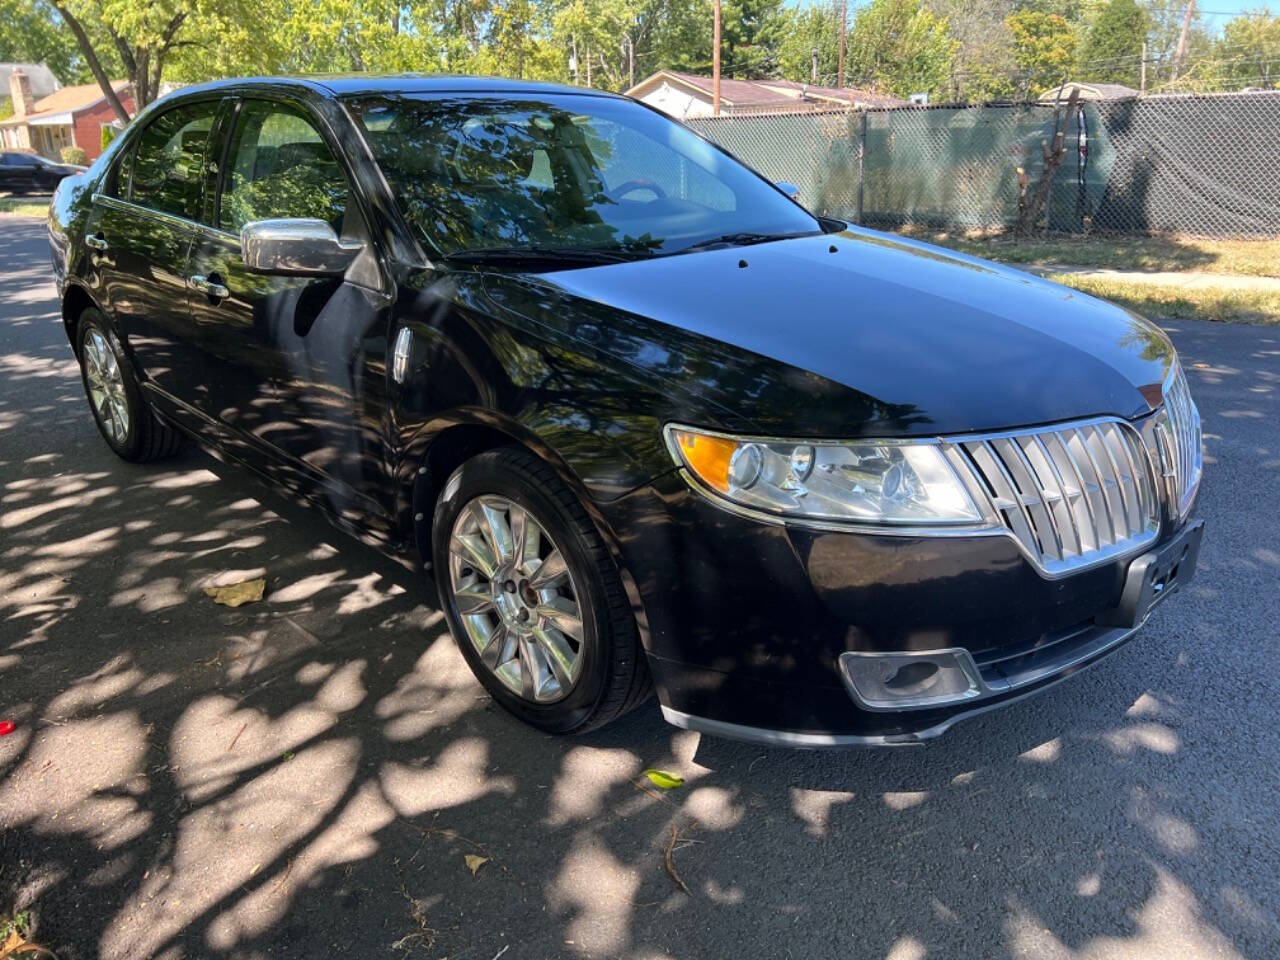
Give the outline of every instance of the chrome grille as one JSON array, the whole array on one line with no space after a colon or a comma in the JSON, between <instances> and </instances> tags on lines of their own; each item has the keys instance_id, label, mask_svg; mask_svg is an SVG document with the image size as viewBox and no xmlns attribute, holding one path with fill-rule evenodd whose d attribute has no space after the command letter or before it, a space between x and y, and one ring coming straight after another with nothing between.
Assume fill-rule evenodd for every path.
<instances>
[{"instance_id":1,"label":"chrome grille","mask_svg":"<svg viewBox=\"0 0 1280 960\"><path fill-rule=\"evenodd\" d=\"M1203 467L1200 416L1191 396L1184 372L1179 363L1175 365L1164 385L1164 410L1158 429L1162 448L1161 455L1164 461L1164 474L1169 487L1170 512L1182 518L1189 510L1199 483Z\"/></svg>"},{"instance_id":2,"label":"chrome grille","mask_svg":"<svg viewBox=\"0 0 1280 960\"><path fill-rule=\"evenodd\" d=\"M999 519L1029 554L1048 573L1057 575L1125 554L1156 539L1159 525L1158 497L1150 463L1138 432L1122 421L1106 419L1055 427L952 440L953 448L959 451Z\"/></svg>"}]
</instances>

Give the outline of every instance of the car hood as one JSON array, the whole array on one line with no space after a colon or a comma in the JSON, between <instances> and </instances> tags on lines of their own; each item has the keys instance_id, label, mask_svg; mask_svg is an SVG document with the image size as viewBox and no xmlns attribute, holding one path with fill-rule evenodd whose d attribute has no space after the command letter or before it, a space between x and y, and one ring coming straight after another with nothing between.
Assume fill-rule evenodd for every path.
<instances>
[{"instance_id":1,"label":"car hood","mask_svg":"<svg viewBox=\"0 0 1280 960\"><path fill-rule=\"evenodd\" d=\"M1160 386L1175 353L1159 328L1113 305L1025 273L925 244L853 227L837 233L516 278L491 276L487 285L494 300L576 336L684 397L689 417L768 434L842 437L949 434L1045 423L1097 415L1140 416L1160 402Z\"/></svg>"}]
</instances>

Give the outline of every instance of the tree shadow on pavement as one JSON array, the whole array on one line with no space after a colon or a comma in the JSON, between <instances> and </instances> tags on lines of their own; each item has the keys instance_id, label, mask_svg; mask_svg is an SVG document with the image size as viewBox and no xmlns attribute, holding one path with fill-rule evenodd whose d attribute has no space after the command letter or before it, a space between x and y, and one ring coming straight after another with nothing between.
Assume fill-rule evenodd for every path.
<instances>
[{"instance_id":1,"label":"tree shadow on pavement","mask_svg":"<svg viewBox=\"0 0 1280 960\"><path fill-rule=\"evenodd\" d=\"M549 957L1263 957L1276 955L1276 730L1263 688L1274 690L1275 662L1262 629L1241 637L1237 614L1264 623L1270 607L1260 587L1280 574L1274 518L1251 534L1258 553L1228 552L1225 538L1207 540L1200 579L1135 641L1100 666L1038 698L968 723L921 749L816 753L768 750L668 728L653 703L595 734L562 740L523 727L495 706L465 669L420 574L338 533L321 518L197 451L149 468L117 462L96 435L46 277L34 274L4 288L0 330L0 713L19 723L0 748L0 908L34 906L41 940L73 958L398 956L494 958ZM1204 385L1212 457L1274 486L1280 449L1266 457L1222 438L1242 395L1273 416L1273 395L1247 393L1277 367L1263 360ZM269 583L265 601L233 610L212 604L202 587L259 574ZM680 772L686 785L663 793L641 776L647 766ZM1214 518L1234 506L1233 493L1211 486L1201 510Z\"/></svg>"}]
</instances>

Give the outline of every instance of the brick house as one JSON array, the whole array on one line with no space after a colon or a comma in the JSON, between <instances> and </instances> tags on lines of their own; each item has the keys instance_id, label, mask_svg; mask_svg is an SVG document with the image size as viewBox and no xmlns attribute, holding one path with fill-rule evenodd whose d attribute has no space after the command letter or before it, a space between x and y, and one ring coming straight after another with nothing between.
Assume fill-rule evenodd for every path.
<instances>
[{"instance_id":1,"label":"brick house","mask_svg":"<svg viewBox=\"0 0 1280 960\"><path fill-rule=\"evenodd\" d=\"M15 69L9 77L14 115L0 122L0 144L5 149L31 150L53 160L59 160L62 148L75 146L82 148L91 162L101 154L101 131L104 126L118 126L118 119L108 103L101 89L96 83L62 88L38 100L33 96L29 79L23 70ZM133 101L128 83L120 80L112 84L127 110L133 111Z\"/></svg>"}]
</instances>

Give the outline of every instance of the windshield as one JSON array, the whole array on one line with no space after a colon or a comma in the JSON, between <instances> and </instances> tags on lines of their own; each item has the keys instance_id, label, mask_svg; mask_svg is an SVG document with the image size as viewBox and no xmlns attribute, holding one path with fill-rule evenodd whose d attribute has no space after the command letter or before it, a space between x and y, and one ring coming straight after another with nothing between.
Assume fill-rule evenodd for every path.
<instances>
[{"instance_id":1,"label":"windshield","mask_svg":"<svg viewBox=\"0 0 1280 960\"><path fill-rule=\"evenodd\" d=\"M790 236L821 232L816 219L729 156L668 118L629 101L571 94L522 96L376 97L348 101L408 222L431 251L448 257L478 251L553 251L616 252L634 255L670 253L727 238Z\"/></svg>"}]
</instances>

